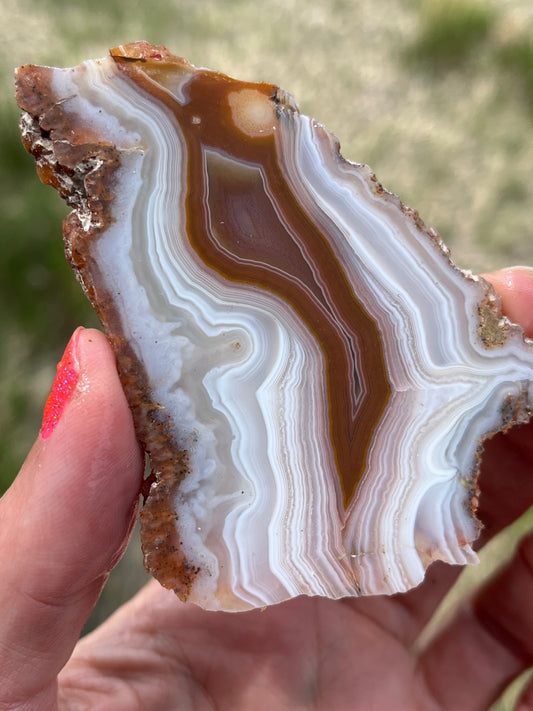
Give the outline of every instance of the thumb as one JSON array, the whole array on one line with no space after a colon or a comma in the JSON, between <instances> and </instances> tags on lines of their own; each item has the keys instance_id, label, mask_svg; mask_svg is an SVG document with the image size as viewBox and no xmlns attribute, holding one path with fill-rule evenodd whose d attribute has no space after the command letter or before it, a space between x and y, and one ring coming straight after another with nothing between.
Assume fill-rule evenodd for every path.
<instances>
[{"instance_id":1,"label":"thumb","mask_svg":"<svg viewBox=\"0 0 533 711\"><path fill-rule=\"evenodd\" d=\"M533 337L533 311L531 307L533 303L533 268L525 266L507 268L488 274L483 275L485 279L491 282L501 299L503 312L512 321L521 325L529 338Z\"/></svg>"},{"instance_id":2,"label":"thumb","mask_svg":"<svg viewBox=\"0 0 533 711\"><path fill-rule=\"evenodd\" d=\"M56 702L55 678L68 659L84 624L96 601L109 572L124 549L131 528L143 471L143 461L134 433L131 416L116 371L113 352L101 332L79 328L74 334L58 367L58 373L46 406L41 432L13 485L0 501L0 665L3 680L0 686L0 708L20 704L25 708L53 709Z\"/></svg>"}]
</instances>

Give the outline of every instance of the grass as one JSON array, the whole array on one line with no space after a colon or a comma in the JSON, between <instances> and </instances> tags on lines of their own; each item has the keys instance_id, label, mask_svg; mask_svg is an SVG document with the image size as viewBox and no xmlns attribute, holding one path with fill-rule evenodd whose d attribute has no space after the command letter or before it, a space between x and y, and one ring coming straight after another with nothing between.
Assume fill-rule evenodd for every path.
<instances>
[{"instance_id":1,"label":"grass","mask_svg":"<svg viewBox=\"0 0 533 711\"><path fill-rule=\"evenodd\" d=\"M521 98L527 106L531 114L533 114L533 35L529 34L525 34L505 42L501 48L497 56L502 67L506 70L508 79L516 84L520 93L522 94Z\"/></svg>"},{"instance_id":2,"label":"grass","mask_svg":"<svg viewBox=\"0 0 533 711\"><path fill-rule=\"evenodd\" d=\"M424 0L420 9L418 28L415 38L407 48L406 57L415 63L424 65L428 68L439 70L458 67L464 64L488 38L496 20L495 11L489 4L467 0Z\"/></svg>"},{"instance_id":3,"label":"grass","mask_svg":"<svg viewBox=\"0 0 533 711\"><path fill-rule=\"evenodd\" d=\"M457 0L318 0L310 4L300 0L267 0L261 4L238 0L162 0L157 6L135 0L95 0L88 6L60 0L2 0L0 31L0 207L2 218L0 245L0 320L0 395L3 405L0 414L0 491L8 486L38 430L42 405L65 343L76 325L96 322L63 257L60 224L67 211L54 192L38 183L33 164L19 143L12 84L12 67L27 62L69 66L89 57L103 55L110 46L140 38L163 44L198 64L210 66L242 78L273 81L294 93L302 109L327 125L340 137L345 157L370 164L384 185L398 194L444 235L459 265L479 272L517 262L533 264L533 229L530 213L533 202L533 144L530 140L533 123L533 25L528 0L491 1ZM117 582L96 614L97 621L131 591Z\"/></svg>"}]
</instances>

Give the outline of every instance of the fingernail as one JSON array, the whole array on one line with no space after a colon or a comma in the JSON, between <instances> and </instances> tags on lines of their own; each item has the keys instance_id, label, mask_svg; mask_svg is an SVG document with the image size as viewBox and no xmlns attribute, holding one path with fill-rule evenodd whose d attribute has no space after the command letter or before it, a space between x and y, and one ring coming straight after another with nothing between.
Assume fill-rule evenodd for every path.
<instances>
[{"instance_id":1,"label":"fingernail","mask_svg":"<svg viewBox=\"0 0 533 711\"><path fill-rule=\"evenodd\" d=\"M508 287L513 287L516 280L518 278L522 275L529 279L533 279L533 267L519 265L516 266L504 268L496 272L497 275L501 275L502 279Z\"/></svg>"},{"instance_id":2,"label":"fingernail","mask_svg":"<svg viewBox=\"0 0 533 711\"><path fill-rule=\"evenodd\" d=\"M41 439L45 440L49 438L57 425L67 404L75 390L79 379L80 371L77 350L79 335L82 330L81 326L73 334L57 367L57 373L49 395L45 404L40 435Z\"/></svg>"}]
</instances>

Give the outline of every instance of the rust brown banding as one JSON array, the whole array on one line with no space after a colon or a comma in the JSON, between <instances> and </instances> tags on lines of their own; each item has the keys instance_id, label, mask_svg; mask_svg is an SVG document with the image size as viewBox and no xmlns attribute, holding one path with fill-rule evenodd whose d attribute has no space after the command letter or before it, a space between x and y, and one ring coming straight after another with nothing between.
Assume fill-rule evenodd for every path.
<instances>
[{"instance_id":1,"label":"rust brown banding","mask_svg":"<svg viewBox=\"0 0 533 711\"><path fill-rule=\"evenodd\" d=\"M24 146L35 158L40 179L46 184L54 187L74 210L64 220L63 231L66 256L97 313L116 356L118 373L131 410L137 435L143 449L150 454L151 469L155 479L141 516L142 528L141 534L146 568L167 587L171 587L184 600L188 597L194 577L200 570L187 561L176 542L176 513L173 509L174 493L187 473L186 453L178 451L172 436L173 424L164 408L154 401L145 369L123 334L123 329L113 297L105 287L100 271L91 255L93 244L112 224L115 174L120 166L120 153L114 145L104 143L84 122L83 118L68 111L62 98L53 94L50 87L53 69L27 65L18 70L16 78L16 96L19 107L26 112L21 119Z\"/></svg>"}]
</instances>

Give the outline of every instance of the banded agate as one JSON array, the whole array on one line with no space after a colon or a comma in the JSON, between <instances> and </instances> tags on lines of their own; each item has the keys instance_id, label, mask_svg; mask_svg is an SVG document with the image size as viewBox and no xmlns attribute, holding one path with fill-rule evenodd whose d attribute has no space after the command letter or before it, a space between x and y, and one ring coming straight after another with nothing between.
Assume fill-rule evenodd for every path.
<instances>
[{"instance_id":1,"label":"banded agate","mask_svg":"<svg viewBox=\"0 0 533 711\"><path fill-rule=\"evenodd\" d=\"M140 518L146 568L181 597L209 609L240 610L270 605L301 594L335 597L402 592L420 583L430 562L475 563L477 472L484 438L531 416L533 347L519 328L502 318L496 296L486 281L456 268L436 232L382 187L368 167L343 160L336 139L316 121L300 114L291 96L271 85L241 82L191 65L160 47L138 43L114 48L108 57L65 70L24 65L16 74L23 140L36 159L40 179L56 188L74 209L64 222L66 252L112 343L139 438L151 458L151 487Z\"/></svg>"}]
</instances>

